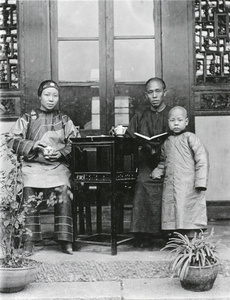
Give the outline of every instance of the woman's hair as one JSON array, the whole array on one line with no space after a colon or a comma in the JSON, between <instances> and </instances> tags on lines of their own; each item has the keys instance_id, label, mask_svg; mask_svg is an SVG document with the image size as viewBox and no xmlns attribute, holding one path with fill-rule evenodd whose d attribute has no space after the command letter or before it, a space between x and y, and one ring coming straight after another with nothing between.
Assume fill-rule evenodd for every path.
<instances>
[{"instance_id":1,"label":"woman's hair","mask_svg":"<svg viewBox=\"0 0 230 300\"><path fill-rule=\"evenodd\" d=\"M38 89L38 96L40 97L42 93L43 90L50 87L55 88L58 90L59 90L59 86L58 85L55 81L51 80L47 80L43 81L40 85Z\"/></svg>"}]
</instances>

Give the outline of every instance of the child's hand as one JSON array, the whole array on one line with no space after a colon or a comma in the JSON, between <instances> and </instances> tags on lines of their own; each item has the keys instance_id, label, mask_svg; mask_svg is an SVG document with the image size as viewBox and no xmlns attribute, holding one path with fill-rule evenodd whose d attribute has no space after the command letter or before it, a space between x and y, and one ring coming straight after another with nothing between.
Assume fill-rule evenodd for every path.
<instances>
[{"instance_id":1,"label":"child's hand","mask_svg":"<svg viewBox=\"0 0 230 300\"><path fill-rule=\"evenodd\" d=\"M196 187L196 190L199 191L206 191L206 187Z\"/></svg>"},{"instance_id":2,"label":"child's hand","mask_svg":"<svg viewBox=\"0 0 230 300\"><path fill-rule=\"evenodd\" d=\"M153 181L158 181L162 179L161 177L157 178L152 178Z\"/></svg>"},{"instance_id":3,"label":"child's hand","mask_svg":"<svg viewBox=\"0 0 230 300\"><path fill-rule=\"evenodd\" d=\"M152 178L154 180L159 180L163 177L162 176L161 174L158 174L157 170L153 170L151 174L150 173L150 178Z\"/></svg>"}]
</instances>

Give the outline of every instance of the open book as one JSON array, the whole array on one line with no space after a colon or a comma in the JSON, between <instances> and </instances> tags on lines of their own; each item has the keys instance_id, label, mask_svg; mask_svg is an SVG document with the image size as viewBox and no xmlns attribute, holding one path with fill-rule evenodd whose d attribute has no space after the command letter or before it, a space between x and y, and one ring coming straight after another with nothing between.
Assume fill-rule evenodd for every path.
<instances>
[{"instance_id":1,"label":"open book","mask_svg":"<svg viewBox=\"0 0 230 300\"><path fill-rule=\"evenodd\" d=\"M140 134L136 132L133 133L138 136L147 140L153 140L153 139L169 134L166 132L163 133L150 137Z\"/></svg>"}]
</instances>

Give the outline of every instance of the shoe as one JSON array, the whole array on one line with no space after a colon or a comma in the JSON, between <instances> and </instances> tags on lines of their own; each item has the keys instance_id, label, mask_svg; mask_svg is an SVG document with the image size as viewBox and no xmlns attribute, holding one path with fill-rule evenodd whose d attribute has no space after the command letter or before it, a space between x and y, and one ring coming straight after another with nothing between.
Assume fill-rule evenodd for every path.
<instances>
[{"instance_id":1,"label":"shoe","mask_svg":"<svg viewBox=\"0 0 230 300\"><path fill-rule=\"evenodd\" d=\"M143 236L142 238L137 238L135 239L133 244L134 248L145 248L149 246L149 242L147 238L146 240Z\"/></svg>"},{"instance_id":2,"label":"shoe","mask_svg":"<svg viewBox=\"0 0 230 300\"><path fill-rule=\"evenodd\" d=\"M24 251L24 255L27 257L28 257L34 254L34 243L30 241L31 242L25 242L23 247Z\"/></svg>"},{"instance_id":3,"label":"shoe","mask_svg":"<svg viewBox=\"0 0 230 300\"><path fill-rule=\"evenodd\" d=\"M61 246L62 250L62 252L68 254L73 255L72 243L68 242L63 242Z\"/></svg>"}]
</instances>

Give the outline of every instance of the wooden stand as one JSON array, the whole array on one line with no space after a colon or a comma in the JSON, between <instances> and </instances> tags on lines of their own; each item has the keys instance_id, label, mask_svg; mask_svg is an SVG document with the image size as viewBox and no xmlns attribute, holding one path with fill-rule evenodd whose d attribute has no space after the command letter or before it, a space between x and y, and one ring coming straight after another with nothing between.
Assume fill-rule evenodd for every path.
<instances>
[{"instance_id":1,"label":"wooden stand","mask_svg":"<svg viewBox=\"0 0 230 300\"><path fill-rule=\"evenodd\" d=\"M74 250L78 242L90 244L107 245L111 245L111 255L117 255L117 245L133 238L131 236L117 235L117 228L123 229L123 217L118 224L117 218L119 206L119 213L123 216L123 203L117 196L117 192L121 186L129 186L135 184L138 170L138 151L136 139L121 137L100 137L78 138L72 139L72 172L74 179L74 187L73 191L74 195L73 209L74 219ZM102 209L101 194L108 186L111 193L109 204L111 211L111 220L110 233L102 233ZM86 198L87 192L93 190L96 192L96 233L92 235L91 207Z\"/></svg>"}]
</instances>

